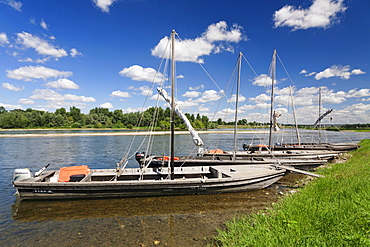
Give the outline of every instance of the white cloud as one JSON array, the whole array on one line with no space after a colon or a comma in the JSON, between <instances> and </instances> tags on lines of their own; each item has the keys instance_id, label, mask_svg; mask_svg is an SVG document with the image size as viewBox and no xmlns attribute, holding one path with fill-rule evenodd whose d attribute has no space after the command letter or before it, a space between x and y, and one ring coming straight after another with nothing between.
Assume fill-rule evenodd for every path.
<instances>
[{"instance_id":1,"label":"white cloud","mask_svg":"<svg viewBox=\"0 0 370 247\"><path fill-rule=\"evenodd\" d=\"M164 81L164 75L152 68L144 68L138 65L133 65L133 66L126 68L122 69L119 73L121 76L130 78L135 81L143 81L154 82L159 83Z\"/></svg>"},{"instance_id":2,"label":"white cloud","mask_svg":"<svg viewBox=\"0 0 370 247\"><path fill-rule=\"evenodd\" d=\"M194 87L189 87L189 90L195 91L200 89L204 89L204 85L202 83L200 86Z\"/></svg>"},{"instance_id":3,"label":"white cloud","mask_svg":"<svg viewBox=\"0 0 370 247\"><path fill-rule=\"evenodd\" d=\"M205 90L207 91L203 92L201 97L193 101L196 102L204 103L212 101L216 101L223 97L224 96L224 92L222 90L218 92L214 90Z\"/></svg>"},{"instance_id":4,"label":"white cloud","mask_svg":"<svg viewBox=\"0 0 370 247\"><path fill-rule=\"evenodd\" d=\"M309 73L307 71L303 69L303 70L300 71L299 74L304 74Z\"/></svg>"},{"instance_id":5,"label":"white cloud","mask_svg":"<svg viewBox=\"0 0 370 247\"><path fill-rule=\"evenodd\" d=\"M202 112L206 112L210 111L210 108L208 107L203 106L205 105L201 105L198 107L198 111Z\"/></svg>"},{"instance_id":6,"label":"white cloud","mask_svg":"<svg viewBox=\"0 0 370 247\"><path fill-rule=\"evenodd\" d=\"M314 87L304 87L306 88L302 88L297 91L296 94L314 94L318 93L319 89L320 88Z\"/></svg>"},{"instance_id":7,"label":"white cloud","mask_svg":"<svg viewBox=\"0 0 370 247\"><path fill-rule=\"evenodd\" d=\"M334 65L329 68L325 69L325 70L320 72L315 75L315 79L318 80L323 79L321 78L339 77L346 80L350 78L351 75L357 75L366 73L364 72L359 69L355 69L351 71L350 70L350 66L348 65L346 66Z\"/></svg>"},{"instance_id":8,"label":"white cloud","mask_svg":"<svg viewBox=\"0 0 370 247\"><path fill-rule=\"evenodd\" d=\"M271 86L272 80L272 78L266 74L262 74L258 76L253 79L252 85L262 86L266 87L267 86ZM276 79L274 83L275 85L276 83Z\"/></svg>"},{"instance_id":9,"label":"white cloud","mask_svg":"<svg viewBox=\"0 0 370 247\"><path fill-rule=\"evenodd\" d=\"M211 24L203 34L199 37L192 39L187 39L183 40L175 39L175 47L176 51L175 58L176 61L190 62L194 62L203 63L202 56L210 55L212 53L218 53L224 50L233 52L233 47L228 43L232 42L236 43L240 42L243 38L242 28L235 23L230 29L225 21L221 21L215 24ZM158 44L150 51L153 56L160 57L165 56L166 58L170 58L170 50L168 45L169 41L169 37L165 36L167 37L162 38ZM216 44L217 41L220 44Z\"/></svg>"},{"instance_id":10,"label":"white cloud","mask_svg":"<svg viewBox=\"0 0 370 247\"><path fill-rule=\"evenodd\" d=\"M18 103L28 105L34 104L34 101L30 99L26 99L22 98L23 99L19 99L18 102Z\"/></svg>"},{"instance_id":11,"label":"white cloud","mask_svg":"<svg viewBox=\"0 0 370 247\"><path fill-rule=\"evenodd\" d=\"M179 41L181 40L176 39L175 44L176 49L175 58L176 61L189 62L194 62L203 63L203 60L199 57L206 55L210 55L214 47L215 46L203 38L196 38L192 40L188 39ZM160 57L165 56L168 60L170 57L170 49L168 49L168 45L169 39L168 37L163 37L160 41L156 47L152 49L151 53L153 56ZM166 49L166 54L165 52Z\"/></svg>"},{"instance_id":12,"label":"white cloud","mask_svg":"<svg viewBox=\"0 0 370 247\"><path fill-rule=\"evenodd\" d=\"M233 94L231 98L226 101L229 103L235 103L236 101L236 96L238 95L234 94ZM239 94L238 101L239 102L243 102L247 99L245 97Z\"/></svg>"},{"instance_id":13,"label":"white cloud","mask_svg":"<svg viewBox=\"0 0 370 247\"><path fill-rule=\"evenodd\" d=\"M44 20L42 19L40 23L40 26L46 30L48 30L48 26Z\"/></svg>"},{"instance_id":14,"label":"white cloud","mask_svg":"<svg viewBox=\"0 0 370 247\"><path fill-rule=\"evenodd\" d=\"M75 49L76 48L72 48L70 51L70 56L74 57L79 56L83 56L83 54Z\"/></svg>"},{"instance_id":15,"label":"white cloud","mask_svg":"<svg viewBox=\"0 0 370 247\"><path fill-rule=\"evenodd\" d=\"M195 91L188 91L186 92L181 96L185 97L194 98L199 97L200 94L201 96L201 92Z\"/></svg>"},{"instance_id":16,"label":"white cloud","mask_svg":"<svg viewBox=\"0 0 370 247\"><path fill-rule=\"evenodd\" d=\"M302 8L301 6L297 8L291 5L287 5L282 8L274 13L273 18L275 27L280 27L285 26L292 27L294 31L300 29L317 28L327 28L339 20L337 14L344 12L348 8L343 4L344 0L313 0L313 4L308 8Z\"/></svg>"},{"instance_id":17,"label":"white cloud","mask_svg":"<svg viewBox=\"0 0 370 247\"><path fill-rule=\"evenodd\" d=\"M211 24L203 35L207 40L211 42L220 41L234 42L237 43L242 40L242 27L235 24L232 26L231 30L228 30L228 26L226 22L224 21L220 21L220 22L213 24Z\"/></svg>"},{"instance_id":18,"label":"white cloud","mask_svg":"<svg viewBox=\"0 0 370 247\"><path fill-rule=\"evenodd\" d=\"M8 41L7 34L5 33L0 33L0 46L4 46L5 44L9 44L9 39Z\"/></svg>"},{"instance_id":19,"label":"white cloud","mask_svg":"<svg viewBox=\"0 0 370 247\"><path fill-rule=\"evenodd\" d=\"M68 56L67 52L63 49L59 49L50 44L46 41L38 37L26 32L21 32L23 33L17 33L18 38L17 42L27 48L31 48L35 49L38 54L50 56L58 58L66 56Z\"/></svg>"},{"instance_id":20,"label":"white cloud","mask_svg":"<svg viewBox=\"0 0 370 247\"><path fill-rule=\"evenodd\" d=\"M67 100L81 102L89 103L90 102L95 102L96 100L92 97L78 96L70 94L63 95L58 93L53 90L49 89L35 89L33 93L30 98L33 99L41 100L56 101L62 101Z\"/></svg>"},{"instance_id":21,"label":"white cloud","mask_svg":"<svg viewBox=\"0 0 370 247\"><path fill-rule=\"evenodd\" d=\"M108 102L104 103L99 106L103 108L113 109L114 108L112 104Z\"/></svg>"},{"instance_id":22,"label":"white cloud","mask_svg":"<svg viewBox=\"0 0 370 247\"><path fill-rule=\"evenodd\" d=\"M59 71L54 69L48 68L41 66L25 66L14 70L6 70L7 76L8 78L20 80L30 81L33 79L45 79L53 77L55 78L60 77L68 77L72 75L73 73L69 71Z\"/></svg>"},{"instance_id":23,"label":"white cloud","mask_svg":"<svg viewBox=\"0 0 370 247\"><path fill-rule=\"evenodd\" d=\"M124 92L119 90L115 91L113 91L110 96L113 97L119 97L126 98L130 98L131 96L128 92Z\"/></svg>"},{"instance_id":24,"label":"white cloud","mask_svg":"<svg viewBox=\"0 0 370 247\"><path fill-rule=\"evenodd\" d=\"M194 106L197 106L198 104L198 103L191 101L187 100L185 101L176 101L176 103L179 107L181 109L188 109Z\"/></svg>"},{"instance_id":25,"label":"white cloud","mask_svg":"<svg viewBox=\"0 0 370 247\"><path fill-rule=\"evenodd\" d=\"M360 69L353 69L351 73L354 75L366 74L365 73L367 72L365 72Z\"/></svg>"},{"instance_id":26,"label":"white cloud","mask_svg":"<svg viewBox=\"0 0 370 247\"><path fill-rule=\"evenodd\" d=\"M1 103L0 101L0 106L2 106L7 109L22 109L24 108L20 105L16 105Z\"/></svg>"},{"instance_id":27,"label":"white cloud","mask_svg":"<svg viewBox=\"0 0 370 247\"><path fill-rule=\"evenodd\" d=\"M72 81L68 79L64 78L61 78L55 81L49 82L44 86L51 87L59 89L79 89L79 86Z\"/></svg>"},{"instance_id":28,"label":"white cloud","mask_svg":"<svg viewBox=\"0 0 370 247\"><path fill-rule=\"evenodd\" d=\"M18 11L21 12L22 3L14 0L8 0L5 2L1 1L1 2L6 4Z\"/></svg>"},{"instance_id":29,"label":"white cloud","mask_svg":"<svg viewBox=\"0 0 370 247\"><path fill-rule=\"evenodd\" d=\"M18 87L12 84L8 83L2 83L2 87L8 90L15 91L23 91L24 89L24 87Z\"/></svg>"},{"instance_id":30,"label":"white cloud","mask_svg":"<svg viewBox=\"0 0 370 247\"><path fill-rule=\"evenodd\" d=\"M271 97L265 94L261 94L259 95L254 98L250 98L249 100L256 103L262 103L268 101L272 100L271 99Z\"/></svg>"},{"instance_id":31,"label":"white cloud","mask_svg":"<svg viewBox=\"0 0 370 247\"><path fill-rule=\"evenodd\" d=\"M347 98L358 97L366 97L370 96L370 89L362 89L358 90L356 89L352 89L351 91L350 89L346 95Z\"/></svg>"},{"instance_id":32,"label":"white cloud","mask_svg":"<svg viewBox=\"0 0 370 247\"><path fill-rule=\"evenodd\" d=\"M108 13L109 11L110 6L115 2L118 0L93 0L94 3L97 7L101 9L101 11Z\"/></svg>"},{"instance_id":33,"label":"white cloud","mask_svg":"<svg viewBox=\"0 0 370 247\"><path fill-rule=\"evenodd\" d=\"M153 93L152 89L147 86L142 86L138 88L136 88L133 86L129 87L130 90L139 91L140 91L139 95L141 95L148 96L153 94Z\"/></svg>"}]
</instances>

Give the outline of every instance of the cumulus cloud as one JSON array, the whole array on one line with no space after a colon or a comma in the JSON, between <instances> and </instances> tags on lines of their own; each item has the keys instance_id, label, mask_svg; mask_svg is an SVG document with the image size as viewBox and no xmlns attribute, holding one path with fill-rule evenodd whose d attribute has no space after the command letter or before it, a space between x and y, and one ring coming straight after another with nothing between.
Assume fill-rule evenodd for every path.
<instances>
[{"instance_id":1,"label":"cumulus cloud","mask_svg":"<svg viewBox=\"0 0 370 247\"><path fill-rule=\"evenodd\" d=\"M97 7L102 11L108 13L109 11L109 9L112 4L118 0L93 0L93 2L96 6Z\"/></svg>"},{"instance_id":2,"label":"cumulus cloud","mask_svg":"<svg viewBox=\"0 0 370 247\"><path fill-rule=\"evenodd\" d=\"M359 69L355 69L351 71L350 70L350 66L348 65L346 66L334 65L329 68L328 68L323 71L319 72L315 75L315 79L318 80L323 79L321 78L339 77L342 79L346 80L350 78L351 75L357 75L364 74L366 73Z\"/></svg>"},{"instance_id":3,"label":"cumulus cloud","mask_svg":"<svg viewBox=\"0 0 370 247\"><path fill-rule=\"evenodd\" d=\"M189 90L196 91L197 90L204 89L204 85L202 83L200 86L194 87L189 87Z\"/></svg>"},{"instance_id":4,"label":"cumulus cloud","mask_svg":"<svg viewBox=\"0 0 370 247\"><path fill-rule=\"evenodd\" d=\"M99 106L103 108L113 109L114 108L112 104L108 102L104 103Z\"/></svg>"},{"instance_id":5,"label":"cumulus cloud","mask_svg":"<svg viewBox=\"0 0 370 247\"><path fill-rule=\"evenodd\" d=\"M33 99L39 100L58 101L62 101L66 100L73 101L89 103L90 102L95 102L96 100L92 97L79 96L70 94L66 94L64 95L60 94L53 90L49 89L35 89L33 93L30 98Z\"/></svg>"},{"instance_id":6,"label":"cumulus cloud","mask_svg":"<svg viewBox=\"0 0 370 247\"><path fill-rule=\"evenodd\" d=\"M229 103L235 103L236 101L236 96L238 95L234 94L233 94L231 98L226 101ZM247 99L245 97L239 94L238 101L239 102L243 102Z\"/></svg>"},{"instance_id":7,"label":"cumulus cloud","mask_svg":"<svg viewBox=\"0 0 370 247\"><path fill-rule=\"evenodd\" d=\"M55 78L60 77L68 77L72 75L73 73L69 71L59 71L54 69L48 68L41 66L25 66L14 70L6 70L7 76L7 77L12 79L30 81L33 79L45 79L53 77Z\"/></svg>"},{"instance_id":8,"label":"cumulus cloud","mask_svg":"<svg viewBox=\"0 0 370 247\"><path fill-rule=\"evenodd\" d=\"M147 96L154 94L153 93L152 89L147 86L142 86L138 88L136 88L133 86L129 87L130 90L139 91L141 91L137 94Z\"/></svg>"},{"instance_id":9,"label":"cumulus cloud","mask_svg":"<svg viewBox=\"0 0 370 247\"><path fill-rule=\"evenodd\" d=\"M266 74L262 74L258 76L253 79L252 85L262 86L266 87L267 86L271 86L272 78ZM274 83L275 85L276 83L276 79Z\"/></svg>"},{"instance_id":10,"label":"cumulus cloud","mask_svg":"<svg viewBox=\"0 0 370 247\"><path fill-rule=\"evenodd\" d=\"M70 51L70 56L74 57L79 56L83 56L83 54L75 49L76 48L72 48Z\"/></svg>"},{"instance_id":11,"label":"cumulus cloud","mask_svg":"<svg viewBox=\"0 0 370 247\"><path fill-rule=\"evenodd\" d=\"M65 78L61 78L55 81L49 82L44 86L60 89L79 89L79 86L77 84L70 80Z\"/></svg>"},{"instance_id":12,"label":"cumulus cloud","mask_svg":"<svg viewBox=\"0 0 370 247\"><path fill-rule=\"evenodd\" d=\"M164 75L152 68L144 68L138 65L133 65L133 66L126 68L125 68L118 72L121 76L130 78L135 81L143 81L160 83L164 81Z\"/></svg>"},{"instance_id":13,"label":"cumulus cloud","mask_svg":"<svg viewBox=\"0 0 370 247\"><path fill-rule=\"evenodd\" d=\"M113 91L110 96L113 97L119 97L126 98L130 98L131 96L128 92L124 92L119 90L115 91Z\"/></svg>"},{"instance_id":14,"label":"cumulus cloud","mask_svg":"<svg viewBox=\"0 0 370 247\"><path fill-rule=\"evenodd\" d=\"M18 43L22 45L26 48L31 48L35 49L37 53L41 55L45 55L58 58L66 56L68 56L67 52L63 49L60 49L53 46L55 45L50 44L46 41L38 37L26 32L21 32L23 33L17 33L18 38L17 39L17 43Z\"/></svg>"},{"instance_id":15,"label":"cumulus cloud","mask_svg":"<svg viewBox=\"0 0 370 247\"><path fill-rule=\"evenodd\" d=\"M4 46L5 44L9 44L9 41L7 37L6 33L0 33L0 46Z\"/></svg>"},{"instance_id":16,"label":"cumulus cloud","mask_svg":"<svg viewBox=\"0 0 370 247\"><path fill-rule=\"evenodd\" d=\"M18 103L28 105L34 104L34 101L30 99L21 98L23 99L19 99L18 102Z\"/></svg>"},{"instance_id":17,"label":"cumulus cloud","mask_svg":"<svg viewBox=\"0 0 370 247\"><path fill-rule=\"evenodd\" d=\"M206 112L210 111L210 108L209 107L205 107L203 104L198 107L198 111L202 112Z\"/></svg>"},{"instance_id":18,"label":"cumulus cloud","mask_svg":"<svg viewBox=\"0 0 370 247\"><path fill-rule=\"evenodd\" d=\"M218 53L224 50L233 52L233 49L230 45L230 43L236 43L240 42L243 38L242 28L235 23L230 29L225 21L221 21L210 25L204 33L199 37L192 39L187 39L183 40L177 39L175 41L176 52L175 57L176 61L192 62L204 63L202 56L210 55L212 53ZM170 58L170 50L168 46L169 41L169 37L163 37L160 41L151 51L152 56L161 57L165 55L166 58Z\"/></svg>"},{"instance_id":19,"label":"cumulus cloud","mask_svg":"<svg viewBox=\"0 0 370 247\"><path fill-rule=\"evenodd\" d=\"M186 92L181 96L185 97L194 98L199 97L200 94L201 96L201 92L195 91L188 91Z\"/></svg>"},{"instance_id":20,"label":"cumulus cloud","mask_svg":"<svg viewBox=\"0 0 370 247\"><path fill-rule=\"evenodd\" d=\"M8 5L18 11L21 12L22 3L14 0L8 0L6 1L1 1L0 3L3 3Z\"/></svg>"},{"instance_id":21,"label":"cumulus cloud","mask_svg":"<svg viewBox=\"0 0 370 247\"><path fill-rule=\"evenodd\" d=\"M282 8L274 13L273 18L275 27L280 27L285 26L292 27L294 31L299 29L318 28L328 28L334 23L338 21L338 14L343 12L348 8L343 4L344 0L314 0L311 6L307 8L304 8L300 6L297 9L295 6L287 5Z\"/></svg>"},{"instance_id":22,"label":"cumulus cloud","mask_svg":"<svg viewBox=\"0 0 370 247\"><path fill-rule=\"evenodd\" d=\"M22 109L24 108L20 105L16 105L1 103L0 101L0 106L2 106L7 109Z\"/></svg>"},{"instance_id":23,"label":"cumulus cloud","mask_svg":"<svg viewBox=\"0 0 370 247\"><path fill-rule=\"evenodd\" d=\"M18 87L12 84L8 83L2 83L2 87L8 90L13 91L23 91L24 89L24 87Z\"/></svg>"},{"instance_id":24,"label":"cumulus cloud","mask_svg":"<svg viewBox=\"0 0 370 247\"><path fill-rule=\"evenodd\" d=\"M48 26L44 20L42 19L40 23L40 26L46 30L48 30Z\"/></svg>"},{"instance_id":25,"label":"cumulus cloud","mask_svg":"<svg viewBox=\"0 0 370 247\"><path fill-rule=\"evenodd\" d=\"M203 35L207 40L211 42L220 41L234 42L237 43L242 40L242 27L237 25L238 24L234 24L230 30L228 30L228 26L226 22L224 21L220 21L220 22L213 24L211 24Z\"/></svg>"},{"instance_id":26,"label":"cumulus cloud","mask_svg":"<svg viewBox=\"0 0 370 247\"><path fill-rule=\"evenodd\" d=\"M201 97L193 101L195 102L204 103L213 101L217 101L218 100L224 96L224 91L222 91L222 90L218 92L214 90L206 90L206 91L202 93Z\"/></svg>"}]
</instances>

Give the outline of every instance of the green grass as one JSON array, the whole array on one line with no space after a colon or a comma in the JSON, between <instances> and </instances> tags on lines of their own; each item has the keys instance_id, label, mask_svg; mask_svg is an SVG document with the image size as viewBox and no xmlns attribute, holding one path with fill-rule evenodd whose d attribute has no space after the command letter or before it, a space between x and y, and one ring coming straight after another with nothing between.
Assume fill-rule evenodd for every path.
<instances>
[{"instance_id":1,"label":"green grass","mask_svg":"<svg viewBox=\"0 0 370 247\"><path fill-rule=\"evenodd\" d=\"M217 246L370 246L370 140L362 140L360 150L352 152L353 156L345 163L332 164L332 168L326 168L319 171L326 177L317 179L307 185L298 193L286 197L267 211L242 216L227 223L225 230L219 230L219 234L214 239L213 244Z\"/></svg>"}]
</instances>

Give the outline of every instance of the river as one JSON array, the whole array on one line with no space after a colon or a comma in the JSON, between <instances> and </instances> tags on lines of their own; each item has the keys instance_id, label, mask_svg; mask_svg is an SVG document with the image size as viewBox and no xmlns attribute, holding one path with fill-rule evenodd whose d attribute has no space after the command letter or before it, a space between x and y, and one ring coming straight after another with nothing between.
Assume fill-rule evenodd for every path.
<instances>
[{"instance_id":1,"label":"river","mask_svg":"<svg viewBox=\"0 0 370 247\"><path fill-rule=\"evenodd\" d=\"M0 134L0 187L0 246L7 246L134 246L205 246L213 235L217 234L216 228L222 228L224 222L240 214L263 208L276 201L284 186L299 176L296 174L264 190L252 192L208 195L146 198L106 199L94 200L32 201L17 202L11 182L13 169L29 167L34 172L43 166L50 163L50 170L73 164L85 164L92 168L114 168L116 163L120 161L129 143L131 136L117 135L93 136L51 136L29 137L1 137L2 134L10 134L4 130ZM359 141L363 139L370 139L370 132L363 133L355 132L323 132L321 141L342 142ZM224 134L211 133L200 135L208 147L230 150L233 145L233 134ZM176 135L176 153L183 154L195 151L189 135ZM155 136L153 153L162 152L163 143L168 144L167 136ZM241 133L238 137L237 146L241 148L242 144L256 138L257 133ZM302 135L307 136L306 142L318 136L318 131L302 131ZM286 142L295 134L288 130L285 136L275 135L276 141L283 137ZM139 135L132 146L138 146L144 137ZM268 135L262 134L256 142L265 142ZM135 160L131 165L136 166ZM40 133L31 131L26 133Z\"/></svg>"}]
</instances>

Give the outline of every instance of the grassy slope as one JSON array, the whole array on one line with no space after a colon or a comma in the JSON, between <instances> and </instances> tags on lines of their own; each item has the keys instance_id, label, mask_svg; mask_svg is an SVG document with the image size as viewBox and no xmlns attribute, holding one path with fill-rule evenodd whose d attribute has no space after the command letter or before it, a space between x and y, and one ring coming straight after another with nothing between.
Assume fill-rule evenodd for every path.
<instances>
[{"instance_id":1,"label":"grassy slope","mask_svg":"<svg viewBox=\"0 0 370 247\"><path fill-rule=\"evenodd\" d=\"M217 245L226 246L370 246L370 140L362 140L360 149L352 153L353 157L344 163L334 164L330 167L320 171L326 177L314 180L298 193L288 196L282 201L274 205L272 209L264 213L246 215L227 223L225 231L219 231L219 235L215 238Z\"/></svg>"}]
</instances>

